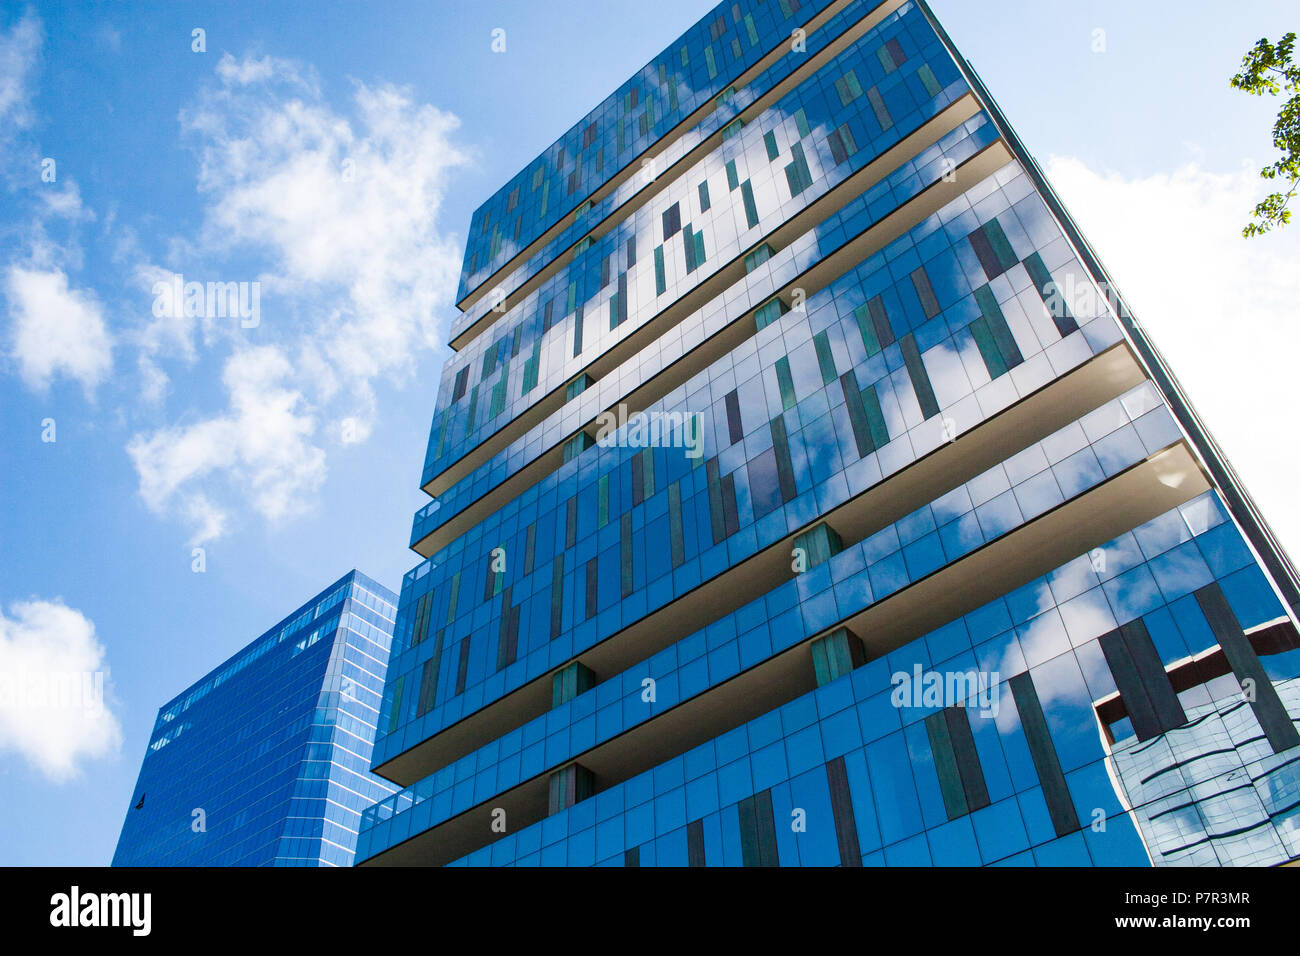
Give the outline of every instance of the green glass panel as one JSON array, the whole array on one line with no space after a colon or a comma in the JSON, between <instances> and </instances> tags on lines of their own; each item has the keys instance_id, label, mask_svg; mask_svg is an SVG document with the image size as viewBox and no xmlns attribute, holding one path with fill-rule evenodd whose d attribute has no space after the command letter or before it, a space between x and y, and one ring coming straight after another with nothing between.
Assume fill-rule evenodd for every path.
<instances>
[{"instance_id":1,"label":"green glass panel","mask_svg":"<svg viewBox=\"0 0 1300 956\"><path fill-rule=\"evenodd\" d=\"M788 357L783 357L776 361L776 371L780 393L782 398L783 408L788 410L797 404L795 393Z\"/></svg>"},{"instance_id":2,"label":"green glass panel","mask_svg":"<svg viewBox=\"0 0 1300 956\"><path fill-rule=\"evenodd\" d=\"M827 331L823 330L814 337L815 349L824 384L828 384L837 378L837 373Z\"/></svg>"}]
</instances>

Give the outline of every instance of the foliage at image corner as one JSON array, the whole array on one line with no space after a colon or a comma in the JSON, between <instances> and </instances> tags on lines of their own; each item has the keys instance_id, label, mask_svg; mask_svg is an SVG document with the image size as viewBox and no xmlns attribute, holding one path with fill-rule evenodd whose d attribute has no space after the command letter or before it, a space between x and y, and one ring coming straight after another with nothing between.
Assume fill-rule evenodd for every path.
<instances>
[{"instance_id":1,"label":"foliage at image corner","mask_svg":"<svg viewBox=\"0 0 1300 956\"><path fill-rule=\"evenodd\" d=\"M1273 143L1283 154L1280 160L1261 170L1261 177L1270 181L1283 180L1287 191L1275 191L1256 206L1252 220L1243 230L1243 237L1251 238L1285 226L1291 221L1291 210L1286 207L1300 189L1300 65L1293 59L1297 33L1289 32L1275 44L1262 38L1243 59L1241 72L1232 77L1230 87L1258 96L1291 94L1279 112L1273 131Z\"/></svg>"}]
</instances>

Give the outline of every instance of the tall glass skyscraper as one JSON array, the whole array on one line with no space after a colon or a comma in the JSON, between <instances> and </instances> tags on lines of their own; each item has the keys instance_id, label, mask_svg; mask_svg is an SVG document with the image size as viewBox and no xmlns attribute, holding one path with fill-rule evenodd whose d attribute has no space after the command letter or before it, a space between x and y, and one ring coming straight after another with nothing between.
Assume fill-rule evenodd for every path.
<instances>
[{"instance_id":1,"label":"tall glass skyscraper","mask_svg":"<svg viewBox=\"0 0 1300 956\"><path fill-rule=\"evenodd\" d=\"M351 866L362 810L397 789L369 771L375 724L391 640L397 595L357 571L351 571L160 709L114 857L114 866Z\"/></svg>"},{"instance_id":2,"label":"tall glass skyscraper","mask_svg":"<svg viewBox=\"0 0 1300 956\"><path fill-rule=\"evenodd\" d=\"M741 0L721 3L503 186L473 215L454 325L421 482L433 500L415 516L411 545L425 559L404 578L374 757L375 771L404 787L363 814L357 861L367 864L767 865L1280 863L1300 856L1297 576L1173 378L1002 114L924 4L913 0Z\"/></svg>"}]
</instances>

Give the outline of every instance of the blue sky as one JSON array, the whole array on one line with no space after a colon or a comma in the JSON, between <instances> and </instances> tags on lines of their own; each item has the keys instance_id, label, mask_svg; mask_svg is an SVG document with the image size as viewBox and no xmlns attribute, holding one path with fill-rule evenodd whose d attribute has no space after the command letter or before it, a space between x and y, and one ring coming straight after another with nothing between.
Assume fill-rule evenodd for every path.
<instances>
[{"instance_id":1,"label":"blue sky","mask_svg":"<svg viewBox=\"0 0 1300 956\"><path fill-rule=\"evenodd\" d=\"M0 864L107 864L158 706L354 565L395 589L416 557L405 548L412 512L427 500L417 489L466 227L474 207L707 9L696 0L528 2L19 3L0 2L0 491L0 675L41 670L107 672L103 711L45 713L9 699L0 708ZM1277 105L1230 91L1226 81L1254 40L1298 28L1300 5L1272 2L1190 3L1173 4L935 0L933 6L1052 178L1288 546L1300 550L1300 510L1290 501L1295 459L1289 377L1300 298L1300 229L1248 243L1238 235L1263 188L1256 171L1273 158L1269 133ZM260 283L259 324L154 316L153 281L176 272L188 280ZM491 30L506 29L506 52L491 52ZM204 29L206 52L192 52L193 29ZM195 574L193 548L203 547L205 571ZM1250 336L1266 336L1275 347L1251 349ZM42 181L43 160L53 159L54 181Z\"/></svg>"}]
</instances>

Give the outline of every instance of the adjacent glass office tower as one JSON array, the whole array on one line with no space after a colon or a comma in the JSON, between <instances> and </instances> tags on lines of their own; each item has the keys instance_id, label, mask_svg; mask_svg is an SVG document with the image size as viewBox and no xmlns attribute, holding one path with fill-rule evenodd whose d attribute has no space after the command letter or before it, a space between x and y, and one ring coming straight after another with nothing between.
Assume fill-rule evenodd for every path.
<instances>
[{"instance_id":1,"label":"adjacent glass office tower","mask_svg":"<svg viewBox=\"0 0 1300 956\"><path fill-rule=\"evenodd\" d=\"M369 772L375 724L391 640L397 595L355 570L351 571L160 709L114 857L114 866L351 866L362 810L397 789Z\"/></svg>"},{"instance_id":2,"label":"adjacent glass office tower","mask_svg":"<svg viewBox=\"0 0 1300 956\"><path fill-rule=\"evenodd\" d=\"M763 865L1280 863L1300 855L1295 572L1087 244L979 81L922 3L911 0L745 0L721 3L492 196L473 216L454 326L421 483L434 500L416 514L411 545L425 559L404 579L375 752L375 771L405 787L364 813L357 858L366 864Z\"/></svg>"}]
</instances>

